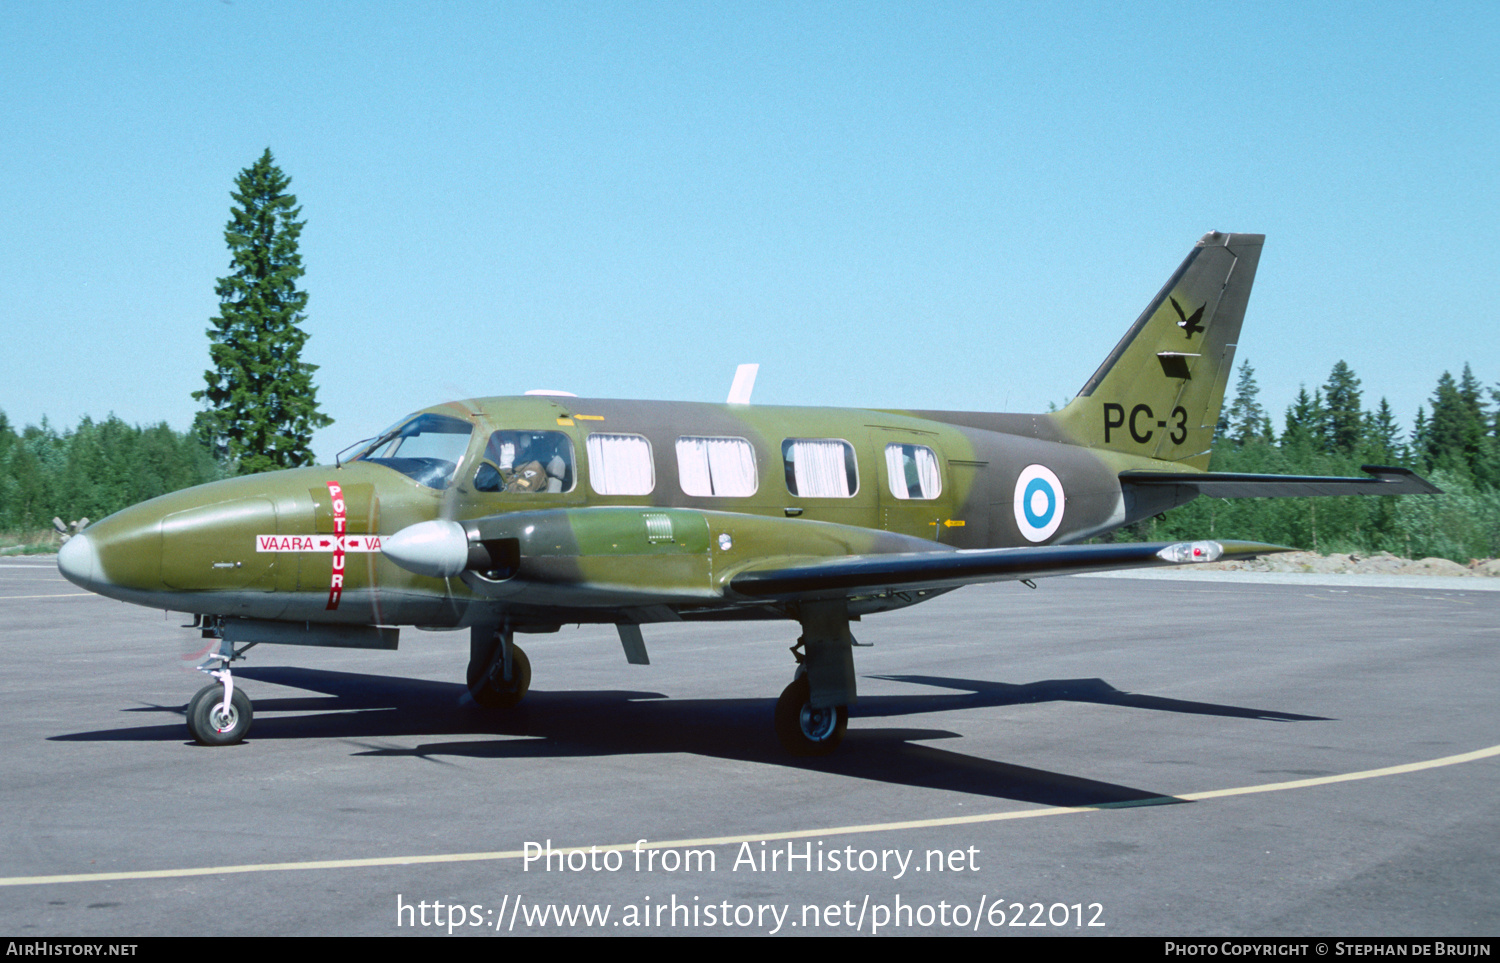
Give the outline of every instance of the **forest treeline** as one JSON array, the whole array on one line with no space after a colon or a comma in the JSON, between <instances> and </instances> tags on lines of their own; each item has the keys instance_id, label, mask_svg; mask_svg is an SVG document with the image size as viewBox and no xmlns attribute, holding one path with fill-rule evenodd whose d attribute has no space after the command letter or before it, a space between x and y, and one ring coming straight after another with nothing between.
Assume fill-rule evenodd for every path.
<instances>
[{"instance_id":1,"label":"forest treeline","mask_svg":"<svg viewBox=\"0 0 1500 963\"><path fill-rule=\"evenodd\" d=\"M1304 386L1286 412L1279 433L1261 404L1252 366L1243 363L1233 399L1227 398L1215 436L1212 471L1309 475L1360 476L1362 464L1413 468L1444 490L1444 495L1273 499L1201 499L1115 533L1122 540L1172 540L1207 537L1249 539L1322 552L1392 553L1410 558L1437 556L1460 562L1500 556L1500 390L1483 388L1466 365L1460 379L1445 371L1427 404L1418 409L1410 433L1403 433L1384 397L1372 411L1364 406L1360 380L1342 360L1335 365L1325 384L1309 394Z\"/></svg>"},{"instance_id":2,"label":"forest treeline","mask_svg":"<svg viewBox=\"0 0 1500 963\"><path fill-rule=\"evenodd\" d=\"M231 475L194 435L174 431L164 423L149 427L130 426L113 415L99 423L85 417L76 428L59 432L46 422L17 432L0 411L0 531L21 534L51 528L54 516L70 522L84 518L97 520L130 505L172 491Z\"/></svg>"},{"instance_id":3,"label":"forest treeline","mask_svg":"<svg viewBox=\"0 0 1500 963\"><path fill-rule=\"evenodd\" d=\"M1417 411L1411 431L1404 433L1385 399L1367 411L1359 379L1341 360L1323 385L1310 392L1303 388L1277 428L1259 402L1253 367L1243 363L1233 397L1226 400L1216 437L1211 469L1217 471L1282 474L1358 476L1362 463L1414 468L1446 491L1440 496L1225 500L1205 498L1115 533L1116 539L1172 540L1211 537L1262 541L1324 552L1390 552L1407 557L1441 556L1457 561L1500 556L1500 390L1483 388L1466 365L1460 378L1444 372L1427 404ZM100 518L138 501L237 473L237 467L219 463L195 434L175 432L164 423L150 427L130 426L113 416L99 423L86 418L75 428L59 432L46 423L17 432L0 412L0 532L21 533L50 529L52 519Z\"/></svg>"}]
</instances>

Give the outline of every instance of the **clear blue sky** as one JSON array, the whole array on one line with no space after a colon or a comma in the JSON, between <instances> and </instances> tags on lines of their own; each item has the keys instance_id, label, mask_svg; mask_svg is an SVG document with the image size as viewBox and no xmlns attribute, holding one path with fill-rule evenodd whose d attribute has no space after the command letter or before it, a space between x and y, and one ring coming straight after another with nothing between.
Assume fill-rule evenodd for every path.
<instances>
[{"instance_id":1,"label":"clear blue sky","mask_svg":"<svg viewBox=\"0 0 1500 963\"><path fill-rule=\"evenodd\" d=\"M756 403L1031 411L1070 399L1200 235L1212 228L1269 235L1241 344L1277 422L1302 382L1315 388L1341 358L1362 378L1370 408L1387 394L1405 429L1442 372L1469 364L1487 387L1500 379L1496 183L1500 164L1500 4L1488 3L623 3L335 3L198 0L194 2L13 2L0 6L0 325L0 406L13 422L72 426L83 414L187 427L208 361L205 332L229 258L223 238L233 178L269 145L303 206L310 362L318 364L319 402L337 422L315 439L321 457L419 407L450 399L555 387L591 396L723 400L737 362L761 363Z\"/></svg>"}]
</instances>

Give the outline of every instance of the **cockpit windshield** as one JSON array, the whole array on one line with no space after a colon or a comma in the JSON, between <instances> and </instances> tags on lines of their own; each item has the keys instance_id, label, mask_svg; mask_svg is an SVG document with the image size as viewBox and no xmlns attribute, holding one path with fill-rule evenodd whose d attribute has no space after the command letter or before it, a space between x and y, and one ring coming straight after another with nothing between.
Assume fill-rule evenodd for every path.
<instances>
[{"instance_id":1,"label":"cockpit windshield","mask_svg":"<svg viewBox=\"0 0 1500 963\"><path fill-rule=\"evenodd\" d=\"M452 482L458 466L468 447L473 425L464 420L431 413L426 413L404 420L382 434L352 459L390 467L429 488L446 489Z\"/></svg>"}]
</instances>

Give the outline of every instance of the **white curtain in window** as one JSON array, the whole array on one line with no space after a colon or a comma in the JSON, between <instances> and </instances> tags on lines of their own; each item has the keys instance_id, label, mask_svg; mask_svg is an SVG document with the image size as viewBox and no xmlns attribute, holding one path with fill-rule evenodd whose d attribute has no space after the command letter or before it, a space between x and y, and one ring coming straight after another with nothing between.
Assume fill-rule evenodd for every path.
<instances>
[{"instance_id":1,"label":"white curtain in window","mask_svg":"<svg viewBox=\"0 0 1500 963\"><path fill-rule=\"evenodd\" d=\"M924 446L891 444L886 447L885 452L890 488L893 495L900 499L935 499L941 493L941 480L936 456L933 450Z\"/></svg>"},{"instance_id":2,"label":"white curtain in window","mask_svg":"<svg viewBox=\"0 0 1500 963\"><path fill-rule=\"evenodd\" d=\"M746 497L756 493L758 482L753 448L747 440L738 438L681 437L676 441L680 481L684 493L693 496Z\"/></svg>"},{"instance_id":3,"label":"white curtain in window","mask_svg":"<svg viewBox=\"0 0 1500 963\"><path fill-rule=\"evenodd\" d=\"M707 439L699 438L679 437L676 443L680 486L686 495L700 497L706 497L714 494L709 463Z\"/></svg>"},{"instance_id":4,"label":"white curtain in window","mask_svg":"<svg viewBox=\"0 0 1500 963\"><path fill-rule=\"evenodd\" d=\"M852 493L845 459L847 443L837 440L819 440L805 439L790 442L797 495L804 497L850 497Z\"/></svg>"},{"instance_id":5,"label":"white curtain in window","mask_svg":"<svg viewBox=\"0 0 1500 963\"><path fill-rule=\"evenodd\" d=\"M647 495L654 489L654 470L649 442L644 437L636 435L595 433L588 436L587 443L591 485L596 493L604 495Z\"/></svg>"},{"instance_id":6,"label":"white curtain in window","mask_svg":"<svg viewBox=\"0 0 1500 963\"><path fill-rule=\"evenodd\" d=\"M936 499L941 491L941 480L937 458L933 450L924 446L914 446L917 471L921 487L920 497L924 499Z\"/></svg>"},{"instance_id":7,"label":"white curtain in window","mask_svg":"<svg viewBox=\"0 0 1500 963\"><path fill-rule=\"evenodd\" d=\"M885 457L890 489L892 494L899 499L907 499L911 497L905 469L906 461L904 446L895 444L885 446Z\"/></svg>"}]
</instances>

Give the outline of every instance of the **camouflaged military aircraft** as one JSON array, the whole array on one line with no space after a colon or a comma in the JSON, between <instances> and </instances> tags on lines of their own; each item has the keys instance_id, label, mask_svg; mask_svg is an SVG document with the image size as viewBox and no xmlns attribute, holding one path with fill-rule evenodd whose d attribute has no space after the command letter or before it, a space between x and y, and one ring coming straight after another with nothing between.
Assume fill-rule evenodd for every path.
<instances>
[{"instance_id":1,"label":"camouflaged military aircraft","mask_svg":"<svg viewBox=\"0 0 1500 963\"><path fill-rule=\"evenodd\" d=\"M1213 233L1203 238L1071 403L1056 413L1034 415L750 406L747 379L739 377L727 405L584 399L553 392L451 403L416 412L336 464L230 479L156 498L100 521L63 545L57 564L67 579L105 596L188 614L218 649L201 668L215 678L187 704L188 730L202 744L238 743L251 727L252 707L230 667L258 642L394 650L401 625L470 630L469 692L482 707L514 707L528 691L532 669L514 634L555 632L563 623L614 623L629 663L648 663L641 626L666 621L780 619L799 623L795 676L776 704L775 733L794 754L823 754L839 744L856 691L851 620L917 603L967 584L1139 567L1188 565L1283 550L1275 546L1219 540L1162 544L1081 544L1086 540L1206 495L1218 497L1424 493L1438 490L1402 468L1366 467L1367 479L1208 473L1210 446L1264 237Z\"/></svg>"}]
</instances>

